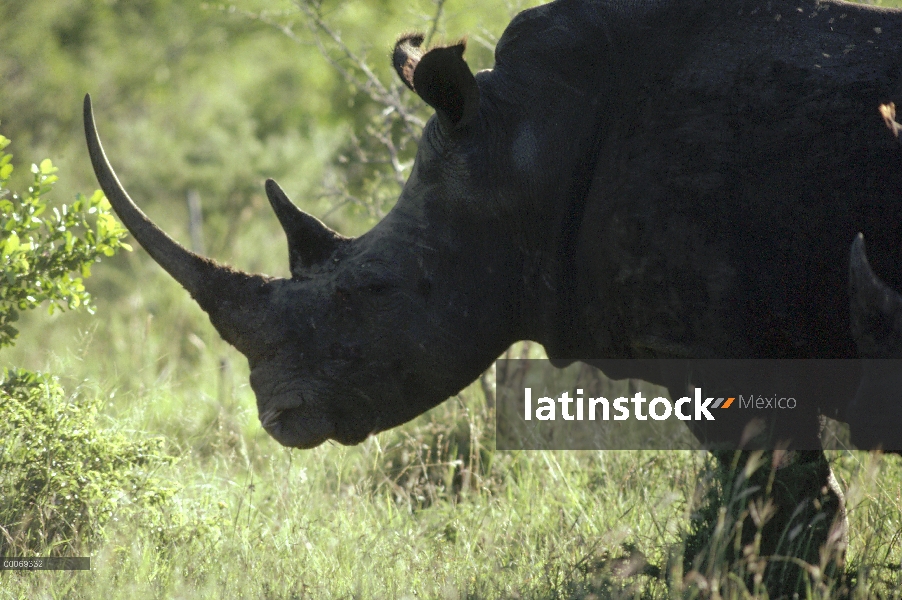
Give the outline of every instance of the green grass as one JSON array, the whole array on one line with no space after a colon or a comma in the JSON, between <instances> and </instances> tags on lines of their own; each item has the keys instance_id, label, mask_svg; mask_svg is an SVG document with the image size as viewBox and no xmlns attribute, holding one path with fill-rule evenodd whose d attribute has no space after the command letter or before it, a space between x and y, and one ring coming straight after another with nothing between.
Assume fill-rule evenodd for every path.
<instances>
[{"instance_id":1,"label":"green grass","mask_svg":"<svg viewBox=\"0 0 902 600\"><path fill-rule=\"evenodd\" d=\"M478 384L399 430L386 432L353 449L329 444L309 452L282 449L261 431L248 389L238 386L233 399L221 404L214 390L201 397L182 393L172 380L130 398L115 396L102 427L139 436L164 434L176 464L160 466L154 476L178 488L163 506L113 514L99 542L82 544L79 551L92 557L92 572L0 572L0 598L476 598L709 597L697 579L683 579L680 557L698 478L710 460L700 452L497 452L492 449L492 421ZM855 597L899 597L902 524L902 460L838 450L831 454L849 501L851 528L849 570ZM217 374L200 371L209 384ZM94 393L109 397L110 389L95 389Z\"/></svg>"},{"instance_id":2,"label":"green grass","mask_svg":"<svg viewBox=\"0 0 902 600\"><path fill-rule=\"evenodd\" d=\"M87 285L97 300L98 316L24 314L19 345L3 352L1 363L57 373L69 395L77 391L102 407L97 430L138 440L162 436L165 453L178 459L171 466L161 461L151 475L174 490L162 505L123 505L102 525L100 538L72 538L72 553L92 556L91 572L0 572L0 598L276 598L712 598L711 584L736 583L721 562L722 579L682 576L682 545L697 504L699 478L711 465L707 454L695 452L494 452L492 419L478 383L411 423L350 448L329 444L311 451L287 451L267 436L259 424L244 358L221 341L190 297L138 251L97 266ZM902 597L902 459L840 450L829 453L847 498L851 528L845 585L853 598ZM247 269L287 275L284 242L259 189L235 226L242 236L208 241L213 255ZM451 33L472 32L471 51L489 53L479 42L481 13L459 10ZM839 590L814 587L812 597L837 597ZM123 155L122 175L137 176ZM725 596L745 597L735 584ZM386 45L391 36L369 42ZM12 492L0 488L0 502ZM899 0L874 3L900 6ZM306 179L295 188L312 187Z\"/></svg>"},{"instance_id":3,"label":"green grass","mask_svg":"<svg viewBox=\"0 0 902 600\"><path fill-rule=\"evenodd\" d=\"M4 362L60 374L65 390L99 402L98 428L138 440L163 436L166 453L179 459L170 466L161 463L151 475L174 490L163 505L125 506L107 519L99 539L74 539L72 553L92 556L92 572L0 572L0 598L276 598L708 598L711 584L730 586L724 597L745 598L723 559L702 577L684 577L681 559L692 512L698 509L698 481L711 465L707 454L695 452L494 452L493 422L479 383L412 422L350 449L331 444L309 451L286 450L260 428L245 359L219 339L199 307L157 267L129 254L122 270L99 264L95 271L132 282L132 294L105 297L103 278L87 280L98 302L98 316L29 314L22 320L20 344L4 351ZM846 580L836 585L851 587L853 598L902 597L902 459L841 450L829 453L847 496L851 526ZM281 256L282 240L271 234L250 245ZM815 588L811 597L840 597L833 588Z\"/></svg>"}]
</instances>

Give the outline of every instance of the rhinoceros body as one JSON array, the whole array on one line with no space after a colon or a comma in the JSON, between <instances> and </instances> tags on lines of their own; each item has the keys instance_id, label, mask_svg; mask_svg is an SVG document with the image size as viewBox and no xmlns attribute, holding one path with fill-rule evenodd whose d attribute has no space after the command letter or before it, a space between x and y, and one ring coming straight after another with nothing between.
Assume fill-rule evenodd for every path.
<instances>
[{"instance_id":1,"label":"rhinoceros body","mask_svg":"<svg viewBox=\"0 0 902 600\"><path fill-rule=\"evenodd\" d=\"M902 152L878 113L879 105L902 100L902 12L831 1L558 1L520 13L497 43L495 67L473 76L462 58L464 45L426 49L416 34L399 40L392 59L402 80L437 111L425 128L410 179L390 214L361 238L346 239L295 208L273 181L266 190L289 238L290 280L240 273L190 253L158 230L128 198L105 160L86 101L86 125L92 160L101 185L125 224L151 255L192 293L223 337L248 357L262 425L283 445L309 448L329 439L352 444L424 412L469 384L515 340L538 340L553 359L694 358L857 358L849 325L848 242L860 231L868 239L874 271L891 287L902 290ZM810 427L792 433L799 440L817 439L819 414L837 415L856 393L855 386L827 386L822 403L810 410ZM640 371L614 373L675 387L675 380ZM806 489L820 490L830 472L822 468Z\"/></svg>"}]
</instances>

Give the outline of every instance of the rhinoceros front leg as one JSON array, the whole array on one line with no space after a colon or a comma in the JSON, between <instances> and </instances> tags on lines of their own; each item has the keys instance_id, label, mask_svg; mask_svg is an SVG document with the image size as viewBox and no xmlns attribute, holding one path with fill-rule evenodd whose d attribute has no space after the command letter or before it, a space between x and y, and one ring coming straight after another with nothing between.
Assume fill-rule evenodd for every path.
<instances>
[{"instance_id":1,"label":"rhinoceros front leg","mask_svg":"<svg viewBox=\"0 0 902 600\"><path fill-rule=\"evenodd\" d=\"M822 450L785 453L717 451L713 453L717 459L712 486L700 508L695 511L684 554L685 569L697 571L704 577L721 579L725 576L724 567L739 576L753 593L759 593L764 586L772 599L804 592L812 574L831 575L840 572L844 563L848 527L842 492Z\"/></svg>"},{"instance_id":2,"label":"rhinoceros front leg","mask_svg":"<svg viewBox=\"0 0 902 600\"><path fill-rule=\"evenodd\" d=\"M873 272L866 255L863 236L859 233L854 240L850 252L849 281L851 331L862 361L862 377L855 397L846 410L846 418L849 423L852 443L862 449L882 449L889 452L902 453L902 359L902 296L883 281Z\"/></svg>"}]
</instances>

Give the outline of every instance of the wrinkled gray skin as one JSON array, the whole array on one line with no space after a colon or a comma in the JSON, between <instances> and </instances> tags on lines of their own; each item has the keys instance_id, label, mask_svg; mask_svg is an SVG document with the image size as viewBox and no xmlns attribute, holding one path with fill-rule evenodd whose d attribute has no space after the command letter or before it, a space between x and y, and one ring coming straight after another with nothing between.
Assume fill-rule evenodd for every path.
<instances>
[{"instance_id":1,"label":"wrinkled gray skin","mask_svg":"<svg viewBox=\"0 0 902 600\"><path fill-rule=\"evenodd\" d=\"M330 438L349 445L420 414L471 383L511 343L524 339L539 341L553 359L658 358L854 358L857 354L848 318L847 242L862 231L877 250L871 263L888 285L902 290L902 218L900 152L877 113L880 103L902 102L902 12L839 2L708 0L612 2L563 0L522 12L507 28L496 49L496 67L473 76L462 59L463 45L423 52L415 35L399 40L393 59L400 76L437 113L425 129L410 178L390 215L356 240L343 238L294 207L272 180L265 188L289 237L291 280L242 274L193 255L155 228L127 197L104 158L86 102L86 129L95 173L122 221L151 255L192 293L223 337L248 357L262 425L281 444L308 449ZM813 474L780 514L789 514L797 501L842 516L841 501L813 502L822 489L836 489L822 451L802 455ZM798 448L818 442L819 414L837 416L856 390L831 385L826 372L823 404L808 408L810 427L788 433ZM639 370L610 375L648 379L679 392L683 377ZM703 439L735 436L745 423L735 423L735 431L695 431ZM811 563L828 532L823 525L813 536Z\"/></svg>"},{"instance_id":2,"label":"wrinkled gray skin","mask_svg":"<svg viewBox=\"0 0 902 600\"><path fill-rule=\"evenodd\" d=\"M902 454L902 343L902 296L878 278L869 265L865 251L863 236L858 235L853 242L850 255L851 327L863 362L862 377L855 397L847 411L852 442L859 448L876 449Z\"/></svg>"}]
</instances>

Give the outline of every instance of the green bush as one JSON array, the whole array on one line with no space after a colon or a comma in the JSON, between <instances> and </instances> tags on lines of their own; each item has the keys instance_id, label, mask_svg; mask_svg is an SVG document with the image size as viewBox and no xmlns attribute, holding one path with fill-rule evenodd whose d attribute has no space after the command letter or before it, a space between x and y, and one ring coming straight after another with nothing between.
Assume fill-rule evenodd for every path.
<instances>
[{"instance_id":1,"label":"green bush","mask_svg":"<svg viewBox=\"0 0 902 600\"><path fill-rule=\"evenodd\" d=\"M111 518L136 518L163 532L161 508L176 490L155 473L175 460L165 451L162 439L133 439L122 432L108 430L97 420L104 400L99 395L67 395L54 377L5 367L0 376L0 555L43 553L64 554L78 551L101 535L103 525ZM12 194L5 188L13 171L11 156L4 151L10 140L0 135L0 348L12 345L19 332L10 324L18 319L19 312L47 303L51 312L58 308L91 308L90 297L83 284L93 263L123 247L126 230L114 220L109 202L99 190L89 197L79 194L72 204L50 207L44 199L57 180L55 167L49 159L31 167L35 180L24 195Z\"/></svg>"},{"instance_id":2,"label":"green bush","mask_svg":"<svg viewBox=\"0 0 902 600\"><path fill-rule=\"evenodd\" d=\"M97 419L104 400L98 396L67 396L54 377L5 368L0 385L0 550L0 555L47 551L60 555L83 548L82 544L96 540L110 517L131 518L137 511L161 507L173 494L176 488L156 474L159 469L175 461L165 450L162 438L135 440L121 432L107 430Z\"/></svg>"}]
</instances>

